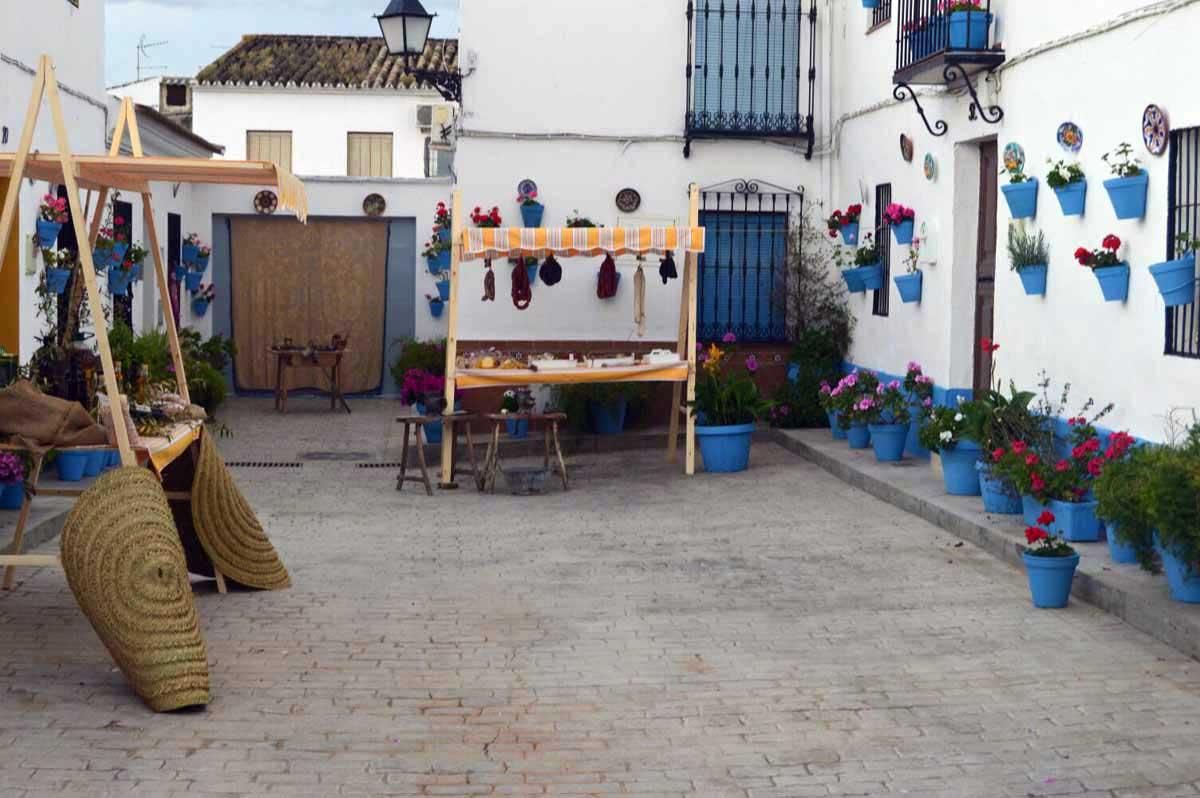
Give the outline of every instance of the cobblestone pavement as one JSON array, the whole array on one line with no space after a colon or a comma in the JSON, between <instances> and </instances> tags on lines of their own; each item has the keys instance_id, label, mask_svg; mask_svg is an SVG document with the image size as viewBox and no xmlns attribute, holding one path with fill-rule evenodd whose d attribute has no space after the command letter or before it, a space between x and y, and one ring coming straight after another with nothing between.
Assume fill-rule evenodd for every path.
<instances>
[{"instance_id":1,"label":"cobblestone pavement","mask_svg":"<svg viewBox=\"0 0 1200 798\"><path fill-rule=\"evenodd\" d=\"M214 701L205 711L155 716L133 697L73 602L60 572L27 570L17 590L0 596L0 796L452 795L815 796L1200 796L1200 666L1105 614L1080 603L1058 612L1032 610L1021 573L858 491L774 446L758 445L750 473L686 480L665 466L657 451L578 459L573 490L534 498L482 497L470 489L429 498L410 485L397 495L392 472L326 462L288 470L236 470L294 576L291 591L217 595L200 582L198 600L209 651ZM222 445L270 456L263 429L238 424L238 436ZM324 417L296 415L309 428Z\"/></svg>"}]
</instances>

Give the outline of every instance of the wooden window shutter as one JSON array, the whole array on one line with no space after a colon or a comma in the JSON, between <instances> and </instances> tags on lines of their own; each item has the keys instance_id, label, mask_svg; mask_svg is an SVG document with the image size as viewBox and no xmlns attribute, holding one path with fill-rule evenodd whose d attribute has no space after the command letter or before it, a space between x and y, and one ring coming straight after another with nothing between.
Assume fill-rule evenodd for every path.
<instances>
[{"instance_id":1,"label":"wooden window shutter","mask_svg":"<svg viewBox=\"0 0 1200 798\"><path fill-rule=\"evenodd\" d=\"M288 171L292 172L292 131L247 131L247 160L256 160L273 162Z\"/></svg>"},{"instance_id":2,"label":"wooden window shutter","mask_svg":"<svg viewBox=\"0 0 1200 798\"><path fill-rule=\"evenodd\" d=\"M393 177L393 133L362 133L350 132L348 136L348 148L347 175L354 177Z\"/></svg>"}]
</instances>

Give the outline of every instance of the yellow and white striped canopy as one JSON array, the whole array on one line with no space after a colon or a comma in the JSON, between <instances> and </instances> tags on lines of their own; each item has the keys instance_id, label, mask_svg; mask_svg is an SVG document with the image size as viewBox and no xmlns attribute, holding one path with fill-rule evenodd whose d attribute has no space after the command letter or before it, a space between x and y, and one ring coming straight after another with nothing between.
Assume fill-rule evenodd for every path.
<instances>
[{"instance_id":1,"label":"yellow and white striped canopy","mask_svg":"<svg viewBox=\"0 0 1200 798\"><path fill-rule=\"evenodd\" d=\"M653 227L617 228L489 228L464 230L462 234L463 260L524 255L540 256L550 252L564 256L585 256L660 253L682 249L690 253L703 253L705 245L705 229L701 227Z\"/></svg>"}]
</instances>

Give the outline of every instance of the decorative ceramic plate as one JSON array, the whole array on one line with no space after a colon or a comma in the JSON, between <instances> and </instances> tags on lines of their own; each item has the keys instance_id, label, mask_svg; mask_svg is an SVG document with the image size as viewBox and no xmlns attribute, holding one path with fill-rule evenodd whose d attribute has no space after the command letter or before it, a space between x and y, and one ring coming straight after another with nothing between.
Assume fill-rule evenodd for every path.
<instances>
[{"instance_id":1,"label":"decorative ceramic plate","mask_svg":"<svg viewBox=\"0 0 1200 798\"><path fill-rule=\"evenodd\" d=\"M1068 121L1061 124L1058 129L1056 137L1058 143L1065 150L1072 153L1078 153L1082 147L1083 143L1083 134L1079 126L1072 122Z\"/></svg>"},{"instance_id":2,"label":"decorative ceramic plate","mask_svg":"<svg viewBox=\"0 0 1200 798\"><path fill-rule=\"evenodd\" d=\"M616 205L619 210L624 213L633 213L641 206L641 198L639 192L631 188L624 188L616 194Z\"/></svg>"},{"instance_id":3,"label":"decorative ceramic plate","mask_svg":"<svg viewBox=\"0 0 1200 798\"><path fill-rule=\"evenodd\" d=\"M926 153L924 157L923 168L924 175L927 180L931 182L935 181L937 176L937 168L936 161L931 153Z\"/></svg>"},{"instance_id":4,"label":"decorative ceramic plate","mask_svg":"<svg viewBox=\"0 0 1200 798\"><path fill-rule=\"evenodd\" d=\"M1025 153L1021 145L1014 142L1006 145L1003 151L1003 162L1005 170L1011 173L1023 172L1024 166L1026 161L1025 157Z\"/></svg>"},{"instance_id":5,"label":"decorative ceramic plate","mask_svg":"<svg viewBox=\"0 0 1200 798\"><path fill-rule=\"evenodd\" d=\"M363 203L363 210L366 215L370 217L380 217L385 211L387 206L386 201L379 193L372 193L365 197Z\"/></svg>"},{"instance_id":6,"label":"decorative ceramic plate","mask_svg":"<svg viewBox=\"0 0 1200 798\"><path fill-rule=\"evenodd\" d=\"M524 179L518 183L518 196L536 195L538 190L536 182L531 179Z\"/></svg>"},{"instance_id":7,"label":"decorative ceramic plate","mask_svg":"<svg viewBox=\"0 0 1200 798\"><path fill-rule=\"evenodd\" d=\"M913 140L905 134L901 134L900 139L900 148L903 159L907 162L911 162L914 155L914 147Z\"/></svg>"},{"instance_id":8,"label":"decorative ceramic plate","mask_svg":"<svg viewBox=\"0 0 1200 798\"><path fill-rule=\"evenodd\" d=\"M275 193L269 190L262 190L257 193L254 198L254 208L257 213L264 215L274 214L278 207L278 199Z\"/></svg>"},{"instance_id":9,"label":"decorative ceramic plate","mask_svg":"<svg viewBox=\"0 0 1200 798\"><path fill-rule=\"evenodd\" d=\"M1143 116L1143 140L1149 152L1156 156L1162 155L1168 148L1170 128L1169 121L1165 110L1154 104L1150 104L1145 110Z\"/></svg>"}]
</instances>

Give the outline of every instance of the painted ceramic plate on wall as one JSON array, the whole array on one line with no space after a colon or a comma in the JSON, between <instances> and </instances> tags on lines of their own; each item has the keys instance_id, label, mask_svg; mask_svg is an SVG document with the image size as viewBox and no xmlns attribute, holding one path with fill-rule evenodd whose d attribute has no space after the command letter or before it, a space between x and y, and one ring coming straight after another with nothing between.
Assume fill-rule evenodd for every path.
<instances>
[{"instance_id":1,"label":"painted ceramic plate on wall","mask_svg":"<svg viewBox=\"0 0 1200 798\"><path fill-rule=\"evenodd\" d=\"M631 188L624 188L616 194L616 205L619 210L624 213L633 213L641 206L641 198L639 192Z\"/></svg>"},{"instance_id":2,"label":"painted ceramic plate on wall","mask_svg":"<svg viewBox=\"0 0 1200 798\"><path fill-rule=\"evenodd\" d=\"M1014 173L1017 172L1022 172L1026 161L1024 149L1018 144L1013 142L1006 145L1003 152L1003 162L1006 171Z\"/></svg>"},{"instance_id":3,"label":"painted ceramic plate on wall","mask_svg":"<svg viewBox=\"0 0 1200 798\"><path fill-rule=\"evenodd\" d=\"M926 153L924 157L923 168L924 175L927 180L931 182L935 181L937 176L937 168L936 161L931 153Z\"/></svg>"},{"instance_id":4,"label":"painted ceramic plate on wall","mask_svg":"<svg viewBox=\"0 0 1200 798\"><path fill-rule=\"evenodd\" d=\"M257 193L254 198L254 208L257 213L264 215L274 214L278 207L278 199L275 193L269 190L262 190Z\"/></svg>"},{"instance_id":5,"label":"painted ceramic plate on wall","mask_svg":"<svg viewBox=\"0 0 1200 798\"><path fill-rule=\"evenodd\" d=\"M914 155L914 147L913 140L905 134L901 134L900 139L900 143L901 155L906 162L911 162Z\"/></svg>"},{"instance_id":6,"label":"painted ceramic plate on wall","mask_svg":"<svg viewBox=\"0 0 1200 798\"><path fill-rule=\"evenodd\" d=\"M536 182L531 179L524 179L519 182L518 187L518 196L523 196L536 195L538 190Z\"/></svg>"},{"instance_id":7,"label":"painted ceramic plate on wall","mask_svg":"<svg viewBox=\"0 0 1200 798\"><path fill-rule=\"evenodd\" d=\"M382 215L386 209L386 201L379 193L372 193L365 197L363 203L363 210L366 215L370 217L378 217Z\"/></svg>"},{"instance_id":8,"label":"painted ceramic plate on wall","mask_svg":"<svg viewBox=\"0 0 1200 798\"><path fill-rule=\"evenodd\" d=\"M1154 155L1159 156L1166 151L1169 140L1170 127L1166 111L1154 104L1150 104L1145 110L1143 116L1143 140L1149 152Z\"/></svg>"},{"instance_id":9,"label":"painted ceramic plate on wall","mask_svg":"<svg viewBox=\"0 0 1200 798\"><path fill-rule=\"evenodd\" d=\"M1081 129L1074 123L1069 121L1061 124L1058 129L1056 138L1060 146L1065 150L1072 153L1078 153L1082 147L1083 141L1083 134Z\"/></svg>"}]
</instances>

